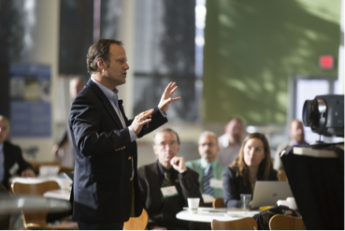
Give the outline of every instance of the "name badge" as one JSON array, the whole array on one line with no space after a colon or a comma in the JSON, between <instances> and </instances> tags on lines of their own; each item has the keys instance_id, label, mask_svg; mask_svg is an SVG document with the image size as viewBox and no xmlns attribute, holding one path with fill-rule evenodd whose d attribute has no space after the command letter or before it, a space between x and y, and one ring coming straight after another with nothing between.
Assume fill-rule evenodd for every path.
<instances>
[{"instance_id":1,"label":"name badge","mask_svg":"<svg viewBox=\"0 0 345 231\"><path fill-rule=\"evenodd\" d=\"M214 188L223 188L223 184L222 180L220 180L213 178L214 179L210 179L210 186Z\"/></svg>"},{"instance_id":2,"label":"name badge","mask_svg":"<svg viewBox=\"0 0 345 231\"><path fill-rule=\"evenodd\" d=\"M12 175L16 173L19 169L19 166L17 162L10 168L9 172L11 176Z\"/></svg>"},{"instance_id":3,"label":"name badge","mask_svg":"<svg viewBox=\"0 0 345 231\"><path fill-rule=\"evenodd\" d=\"M162 193L164 198L170 197L178 195L178 192L175 186L169 186L167 187L162 187L161 190Z\"/></svg>"}]
</instances>

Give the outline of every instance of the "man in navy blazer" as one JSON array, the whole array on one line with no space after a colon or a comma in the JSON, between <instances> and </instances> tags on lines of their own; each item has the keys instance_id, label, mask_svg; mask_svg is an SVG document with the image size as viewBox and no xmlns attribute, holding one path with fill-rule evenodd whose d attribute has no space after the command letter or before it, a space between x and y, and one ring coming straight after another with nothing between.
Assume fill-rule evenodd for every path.
<instances>
[{"instance_id":1,"label":"man in navy blazer","mask_svg":"<svg viewBox=\"0 0 345 231\"><path fill-rule=\"evenodd\" d=\"M143 207L138 184L137 169L137 146L135 140L152 131L167 122L166 114L171 102L179 100L180 97L172 98L173 93L178 89L175 83L168 84L157 107L141 113L132 120L127 119L122 106L122 100L118 100L116 87L125 83L128 68L126 53L120 41L109 39L101 39L90 47L87 56L87 69L92 76L84 88L77 96L72 105L69 118L69 124L72 140L76 155L73 187L74 195L74 215L80 229L123 229L123 223L131 217L136 217L141 214Z\"/></svg>"},{"instance_id":2,"label":"man in navy blazer","mask_svg":"<svg viewBox=\"0 0 345 231\"><path fill-rule=\"evenodd\" d=\"M0 116L0 184L3 184L9 190L9 180L13 175L17 174L23 177L36 177L32 167L28 162L24 160L20 146L14 145L8 141L6 141L9 135L10 131L10 124L7 118L1 115Z\"/></svg>"}]
</instances>

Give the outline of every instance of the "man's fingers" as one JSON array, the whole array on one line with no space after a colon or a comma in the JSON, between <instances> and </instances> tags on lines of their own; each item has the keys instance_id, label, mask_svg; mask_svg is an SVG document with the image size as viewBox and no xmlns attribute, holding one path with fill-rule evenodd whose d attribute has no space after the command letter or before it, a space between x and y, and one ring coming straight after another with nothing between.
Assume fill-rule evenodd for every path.
<instances>
[{"instance_id":1,"label":"man's fingers","mask_svg":"<svg viewBox=\"0 0 345 231\"><path fill-rule=\"evenodd\" d=\"M151 110L148 110L144 112L143 112L142 116L146 116L151 115L154 111L154 109L149 109Z\"/></svg>"},{"instance_id":2,"label":"man's fingers","mask_svg":"<svg viewBox=\"0 0 345 231\"><path fill-rule=\"evenodd\" d=\"M173 95L176 91L178 88L178 86L176 86L170 91L170 95Z\"/></svg>"},{"instance_id":3,"label":"man's fingers","mask_svg":"<svg viewBox=\"0 0 345 231\"><path fill-rule=\"evenodd\" d=\"M177 101L181 99L181 97L174 97L176 98L171 98L171 102Z\"/></svg>"},{"instance_id":4,"label":"man's fingers","mask_svg":"<svg viewBox=\"0 0 345 231\"><path fill-rule=\"evenodd\" d=\"M167 92L173 83L174 82L170 82L165 89L165 92Z\"/></svg>"},{"instance_id":5,"label":"man's fingers","mask_svg":"<svg viewBox=\"0 0 345 231\"><path fill-rule=\"evenodd\" d=\"M146 124L152 121L152 119L150 118L148 119L144 119L139 122L140 127L141 126Z\"/></svg>"},{"instance_id":6,"label":"man's fingers","mask_svg":"<svg viewBox=\"0 0 345 231\"><path fill-rule=\"evenodd\" d=\"M165 106L166 105L169 103L180 100L182 98L180 97L177 97L173 98L169 98L165 100L163 105Z\"/></svg>"}]
</instances>

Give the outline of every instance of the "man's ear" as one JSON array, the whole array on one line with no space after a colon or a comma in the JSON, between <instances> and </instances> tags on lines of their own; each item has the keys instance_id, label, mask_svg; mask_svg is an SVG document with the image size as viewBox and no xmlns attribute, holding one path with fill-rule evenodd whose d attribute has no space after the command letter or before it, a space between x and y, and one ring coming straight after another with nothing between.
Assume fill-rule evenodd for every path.
<instances>
[{"instance_id":1,"label":"man's ear","mask_svg":"<svg viewBox=\"0 0 345 231\"><path fill-rule=\"evenodd\" d=\"M153 145L153 150L156 156L157 155L158 156L157 152L158 154L157 149L156 145Z\"/></svg>"},{"instance_id":2,"label":"man's ear","mask_svg":"<svg viewBox=\"0 0 345 231\"><path fill-rule=\"evenodd\" d=\"M98 58L97 60L97 64L98 68L102 70L106 68L106 63L102 58Z\"/></svg>"}]
</instances>

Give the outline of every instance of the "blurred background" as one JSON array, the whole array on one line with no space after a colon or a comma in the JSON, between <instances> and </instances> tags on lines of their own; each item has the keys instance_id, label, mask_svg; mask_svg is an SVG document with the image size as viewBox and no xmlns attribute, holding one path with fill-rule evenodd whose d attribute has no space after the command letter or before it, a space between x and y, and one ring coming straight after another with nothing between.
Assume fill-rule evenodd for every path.
<instances>
[{"instance_id":1,"label":"blurred background","mask_svg":"<svg viewBox=\"0 0 345 231\"><path fill-rule=\"evenodd\" d=\"M112 38L124 41L130 68L126 84L120 87L120 98L124 99L127 116L131 117L157 105L164 89L169 81L176 81L179 89L175 95L183 97L172 106L168 113L169 124L164 125L177 131L181 138L180 155L189 160L198 158L197 141L202 130L212 130L218 135L224 134L224 127L231 118L236 117L243 119L247 134L254 131L265 133L270 143L273 154L279 143L289 140L288 125L292 118L302 119L302 109L304 101L323 94L344 94L343 27L343 13L344 3L340 0L245 0L49 0L0 0L0 114L7 116L11 123L10 141L22 147L24 158L30 161L49 161L54 159L51 149L66 128L71 101L69 82L71 78L80 77L86 82L89 78L86 69L86 54L89 46L101 38ZM139 154L139 166L150 163L156 158L152 150L152 134L138 140ZM305 128L307 142L317 141L320 137ZM337 141L333 138L325 138L327 142Z\"/></svg>"}]
</instances>

